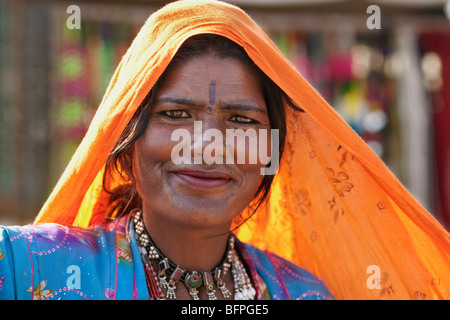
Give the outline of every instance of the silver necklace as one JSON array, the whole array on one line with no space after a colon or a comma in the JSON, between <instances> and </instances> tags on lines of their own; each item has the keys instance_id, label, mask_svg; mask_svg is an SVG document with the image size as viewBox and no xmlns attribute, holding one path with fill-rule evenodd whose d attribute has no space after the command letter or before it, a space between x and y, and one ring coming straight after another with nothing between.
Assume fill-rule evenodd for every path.
<instances>
[{"instance_id":1,"label":"silver necklace","mask_svg":"<svg viewBox=\"0 0 450 320\"><path fill-rule=\"evenodd\" d=\"M224 298L229 298L231 294L226 285L223 279L230 269L233 278L235 295L234 296L235 300L253 300L256 294L246 270L235 249L233 236L229 236L228 243L227 252L221 264L211 271L187 271L167 258L154 243L145 227L143 220L141 211L137 211L134 216L135 237L138 243L144 264L148 264L150 259L155 261L159 269L157 274L158 278L159 286L166 291L163 295L167 299L176 299L176 284L182 281L188 290L190 295L193 300L199 300L199 294L198 289L204 285L209 300L217 300L215 285L219 290Z\"/></svg>"}]
</instances>

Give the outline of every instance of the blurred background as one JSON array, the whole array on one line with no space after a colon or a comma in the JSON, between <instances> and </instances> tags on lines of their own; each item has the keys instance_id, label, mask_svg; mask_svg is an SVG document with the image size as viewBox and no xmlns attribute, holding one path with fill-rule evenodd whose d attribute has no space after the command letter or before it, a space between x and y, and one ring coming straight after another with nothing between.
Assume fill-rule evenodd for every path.
<instances>
[{"instance_id":1,"label":"blurred background","mask_svg":"<svg viewBox=\"0 0 450 320\"><path fill-rule=\"evenodd\" d=\"M450 231L450 2L442 0L369 0L235 0L230 2L243 8L256 20L303 75L344 118L384 161L410 191L446 228ZM100 102L116 66L148 16L169 1L135 0L96 1L20 0L0 0L0 224L23 224L32 222L81 140ZM69 29L66 23L74 12L66 10L71 4L80 7L81 28ZM371 4L381 9L379 17L373 16L377 12L367 10Z\"/></svg>"}]
</instances>

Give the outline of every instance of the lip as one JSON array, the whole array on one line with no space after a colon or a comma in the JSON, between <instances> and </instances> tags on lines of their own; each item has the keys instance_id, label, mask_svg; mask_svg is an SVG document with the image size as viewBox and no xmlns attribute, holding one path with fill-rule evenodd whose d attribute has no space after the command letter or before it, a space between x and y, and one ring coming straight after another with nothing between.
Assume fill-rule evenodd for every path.
<instances>
[{"instance_id":1,"label":"lip","mask_svg":"<svg viewBox=\"0 0 450 320\"><path fill-rule=\"evenodd\" d=\"M219 188L224 186L231 182L232 180L231 176L225 173L221 172L210 171L188 170L181 170L177 171L172 172L179 180L192 186L201 189L206 189Z\"/></svg>"}]
</instances>

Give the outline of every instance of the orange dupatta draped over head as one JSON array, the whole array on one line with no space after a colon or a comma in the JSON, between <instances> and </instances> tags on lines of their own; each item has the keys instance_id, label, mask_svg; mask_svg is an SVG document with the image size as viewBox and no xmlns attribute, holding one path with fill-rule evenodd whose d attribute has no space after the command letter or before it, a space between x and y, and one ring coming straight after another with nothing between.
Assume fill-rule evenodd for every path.
<instances>
[{"instance_id":1,"label":"orange dupatta draped over head","mask_svg":"<svg viewBox=\"0 0 450 320\"><path fill-rule=\"evenodd\" d=\"M122 60L115 73L86 135L55 188L36 219L35 223L50 222L83 227L104 222L109 196L102 188L102 178L106 160L126 125L184 41L191 36L204 33L217 34L228 38L242 46L251 58L305 113L295 112L288 108L286 145L267 206L259 210L256 215L236 232L240 239L292 261L322 278L336 299L450 299L450 237L440 224L415 200L374 153L295 69L254 21L239 8L217 1L179 1L166 6L149 17Z\"/></svg>"}]
</instances>

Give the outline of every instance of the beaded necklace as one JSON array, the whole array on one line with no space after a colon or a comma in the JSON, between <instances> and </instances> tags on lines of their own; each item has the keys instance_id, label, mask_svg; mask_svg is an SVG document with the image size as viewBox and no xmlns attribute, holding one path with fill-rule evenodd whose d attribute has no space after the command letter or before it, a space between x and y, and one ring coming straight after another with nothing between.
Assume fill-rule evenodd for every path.
<instances>
[{"instance_id":1,"label":"beaded necklace","mask_svg":"<svg viewBox=\"0 0 450 320\"><path fill-rule=\"evenodd\" d=\"M235 300L253 300L256 294L244 266L240 260L234 246L234 237L230 236L228 240L227 252L221 264L211 271L187 271L167 258L154 243L145 227L143 220L141 211L136 211L134 218L134 223L136 239L138 243L143 261L150 298L157 299L176 299L176 285L180 280L186 287L190 295L193 300L199 300L198 290L202 285L206 288L206 292L209 300L216 300L214 285L215 284L224 298L229 298L231 294L224 281L224 277L230 269L233 278L235 295L234 296ZM155 261L159 269L157 274L152 265L152 261Z\"/></svg>"}]
</instances>

